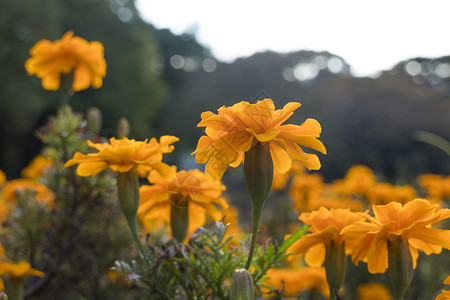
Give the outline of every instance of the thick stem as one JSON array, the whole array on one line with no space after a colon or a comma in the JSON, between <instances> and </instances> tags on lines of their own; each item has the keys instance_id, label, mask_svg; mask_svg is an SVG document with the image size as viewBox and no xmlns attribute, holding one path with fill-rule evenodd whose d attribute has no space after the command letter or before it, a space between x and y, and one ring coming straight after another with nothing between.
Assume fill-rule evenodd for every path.
<instances>
[{"instance_id":1,"label":"thick stem","mask_svg":"<svg viewBox=\"0 0 450 300\"><path fill-rule=\"evenodd\" d=\"M259 229L260 220L262 213L263 208L264 206L264 202L262 201L253 201L252 204L253 221L252 228L252 236L250 249L245 269L248 270L251 264L254 251L256 244L257 237Z\"/></svg>"}]
</instances>

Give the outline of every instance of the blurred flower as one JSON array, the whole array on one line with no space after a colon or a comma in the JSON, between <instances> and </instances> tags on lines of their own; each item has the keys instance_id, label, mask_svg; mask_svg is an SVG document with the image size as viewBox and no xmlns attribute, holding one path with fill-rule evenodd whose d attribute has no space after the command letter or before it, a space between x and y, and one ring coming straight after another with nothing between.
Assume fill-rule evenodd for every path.
<instances>
[{"instance_id":1,"label":"blurred flower","mask_svg":"<svg viewBox=\"0 0 450 300\"><path fill-rule=\"evenodd\" d=\"M434 299L436 300L446 300L450 299L450 290L442 290L440 294ZM450 276L448 276L443 283L447 285L450 285Z\"/></svg>"},{"instance_id":2,"label":"blurred flower","mask_svg":"<svg viewBox=\"0 0 450 300\"><path fill-rule=\"evenodd\" d=\"M318 290L324 297L329 298L330 294L328 285L326 279L326 273L324 268L320 268L302 267L304 268L292 269L277 269L273 268L268 270L266 274L267 279L263 282L272 286L280 291L284 288L282 296L287 297L297 297L301 293L308 290ZM264 292L269 292L268 288L264 288ZM267 296L273 295L273 292Z\"/></svg>"},{"instance_id":3,"label":"blurred flower","mask_svg":"<svg viewBox=\"0 0 450 300\"><path fill-rule=\"evenodd\" d=\"M314 267L321 267L325 258L326 247L329 247L333 242L337 244L342 244L346 242L351 244L346 245L348 249L353 241L350 241L348 236L342 234L342 230L346 227L358 221L364 220L362 216L347 209L327 209L322 207L315 211L308 213L302 213L298 219L302 221L306 224L311 226L308 230L313 233L305 235L291 246L287 252L293 252L297 254L305 255L305 260L308 265Z\"/></svg>"},{"instance_id":4,"label":"blurred flower","mask_svg":"<svg viewBox=\"0 0 450 300\"><path fill-rule=\"evenodd\" d=\"M0 172L0 188L6 180L6 177L3 171L1 169Z\"/></svg>"},{"instance_id":5,"label":"blurred flower","mask_svg":"<svg viewBox=\"0 0 450 300\"><path fill-rule=\"evenodd\" d=\"M136 171L142 177L147 176L150 171L154 169L162 173L169 172L170 167L164 163L161 162L163 154L172 152L175 147L171 144L179 140L176 136L161 136L159 144L155 137L149 140L141 141L130 140L125 137L116 141L114 137L110 139L110 144L104 143L95 143L88 141L89 146L99 151L98 153L92 153L85 155L77 152L72 159L66 162L65 167L67 167L78 164L77 173L80 176L86 176L95 175L104 170L110 168L117 172L122 172Z\"/></svg>"},{"instance_id":6,"label":"blurred flower","mask_svg":"<svg viewBox=\"0 0 450 300\"><path fill-rule=\"evenodd\" d=\"M285 188L290 177L293 176L297 175L304 174L304 170L305 168L297 161L293 161L292 164L291 168L288 172L282 173L276 170L274 170L273 180L272 187L273 190L281 190Z\"/></svg>"},{"instance_id":7,"label":"blurred flower","mask_svg":"<svg viewBox=\"0 0 450 300\"><path fill-rule=\"evenodd\" d=\"M52 159L49 157L45 157L41 155L38 155L32 160L30 164L21 171L21 176L25 178L32 179L37 179L43 176L43 175L52 165Z\"/></svg>"},{"instance_id":8,"label":"blurred flower","mask_svg":"<svg viewBox=\"0 0 450 300\"><path fill-rule=\"evenodd\" d=\"M319 210L309 213L302 213L298 219L310 226L309 230L313 233L305 235L292 245L287 251L291 251L295 253L305 255L305 261L309 266L316 267L325 266L326 274L326 279L330 289L330 294L337 294L345 279L346 267L346 255L354 241L341 232L345 227L362 219L363 217L356 213L351 212L349 209L327 209L322 206Z\"/></svg>"},{"instance_id":9,"label":"blurred flower","mask_svg":"<svg viewBox=\"0 0 450 300\"><path fill-rule=\"evenodd\" d=\"M317 139L321 132L321 125L314 119L308 119L301 125L280 125L292 115L294 110L299 107L300 103L291 102L285 105L283 109L276 110L272 100L266 99L253 104L243 101L232 106L219 108L217 115L211 112L205 112L201 114L202 121L196 126L205 128L206 135L200 138L195 153L197 163L207 163L205 173L215 179L220 179L228 166L237 167L243 161L244 153L248 151L259 142L263 144L269 143L274 169L281 173L289 171L293 160L299 160L306 168L316 170L320 168L320 163L317 155L304 153L298 144L326 153L325 146Z\"/></svg>"},{"instance_id":10,"label":"blurred flower","mask_svg":"<svg viewBox=\"0 0 450 300\"><path fill-rule=\"evenodd\" d=\"M9 207L5 200L3 200L0 196L0 224L1 224L6 220L9 215Z\"/></svg>"},{"instance_id":11,"label":"blurred flower","mask_svg":"<svg viewBox=\"0 0 450 300\"><path fill-rule=\"evenodd\" d=\"M34 195L34 199L39 202L45 203L52 206L55 197L52 191L44 185L29 179L16 179L7 182L2 191L1 196L4 200L8 202L13 204L17 202L16 196L18 192L31 191Z\"/></svg>"},{"instance_id":12,"label":"blurred flower","mask_svg":"<svg viewBox=\"0 0 450 300\"><path fill-rule=\"evenodd\" d=\"M317 210L321 207L332 209L330 208L338 209L342 209L346 208L350 209L350 211L354 212L358 212L362 211L362 205L360 201L347 197L322 196L318 196L314 195L309 200L308 206L303 211L313 211Z\"/></svg>"},{"instance_id":13,"label":"blurred flower","mask_svg":"<svg viewBox=\"0 0 450 300\"><path fill-rule=\"evenodd\" d=\"M392 300L392 296L390 291L384 284L378 283L369 283L365 284L359 285L357 291L359 300Z\"/></svg>"},{"instance_id":14,"label":"blurred flower","mask_svg":"<svg viewBox=\"0 0 450 300\"><path fill-rule=\"evenodd\" d=\"M210 181L203 172L198 170L180 171L176 172L176 166L171 166L168 172L162 174L155 171L150 172L148 179L152 185L142 185L140 188L140 195L141 201L138 210L139 219L145 224L150 220L161 218L167 223L180 222L180 219L173 219L174 210L183 210L179 213L186 213L186 217L188 221L185 227L188 236L205 223L205 214L210 215L214 220L218 221L222 218L223 214L218 208L226 209L228 205L225 199L221 197L222 192L227 188L218 181Z\"/></svg>"},{"instance_id":15,"label":"blurred flower","mask_svg":"<svg viewBox=\"0 0 450 300\"><path fill-rule=\"evenodd\" d=\"M425 190L430 200L436 201L440 201L446 198L450 200L450 176L445 176L430 174L425 174L418 177L417 181L421 188Z\"/></svg>"},{"instance_id":16,"label":"blurred flower","mask_svg":"<svg viewBox=\"0 0 450 300\"><path fill-rule=\"evenodd\" d=\"M322 176L317 174L301 174L294 177L291 183L289 191L291 198L294 202L294 207L299 211L311 211L310 206L310 199L319 197L323 190L324 185Z\"/></svg>"},{"instance_id":17,"label":"blurred flower","mask_svg":"<svg viewBox=\"0 0 450 300\"><path fill-rule=\"evenodd\" d=\"M333 189L335 193L346 195L350 195L354 194L361 195L365 195L371 187L376 184L376 178L371 169L368 167L361 165L355 165L350 168L347 172L345 178L340 180L336 180L333 184Z\"/></svg>"},{"instance_id":18,"label":"blurred flower","mask_svg":"<svg viewBox=\"0 0 450 300\"><path fill-rule=\"evenodd\" d=\"M43 277L44 273L35 269L31 268L31 265L27 262L12 263L6 262L0 262L0 275L5 275L10 277L11 278L16 278L16 279L25 277L26 276L32 276Z\"/></svg>"},{"instance_id":19,"label":"blurred flower","mask_svg":"<svg viewBox=\"0 0 450 300\"><path fill-rule=\"evenodd\" d=\"M0 243L0 261L6 258L5 250L4 249L2 245Z\"/></svg>"},{"instance_id":20,"label":"blurred flower","mask_svg":"<svg viewBox=\"0 0 450 300\"><path fill-rule=\"evenodd\" d=\"M353 247L351 252L352 260L356 265L360 261L366 261L370 273L383 273L388 267L388 243L394 241L400 237L408 246L412 258L413 268L415 268L418 256L418 249L428 255L432 253L440 253L443 247L450 250L450 230L443 230L435 228L430 228L432 224L450 217L450 209L439 209L438 205L422 199L416 199L403 205L397 202L392 202L385 205L373 205L374 218L366 213L362 214L369 222L359 221L346 227L342 233L354 236L358 241Z\"/></svg>"},{"instance_id":21,"label":"blurred flower","mask_svg":"<svg viewBox=\"0 0 450 300\"><path fill-rule=\"evenodd\" d=\"M377 205L382 204L386 204L390 202L398 202L404 204L418 197L414 188L408 185L402 186L395 186L388 183L381 183L375 185L369 189L367 196L367 200L372 204Z\"/></svg>"},{"instance_id":22,"label":"blurred flower","mask_svg":"<svg viewBox=\"0 0 450 300\"><path fill-rule=\"evenodd\" d=\"M68 31L61 39L54 42L47 40L42 40L36 43L30 50L31 57L25 62L25 67L29 75L37 74L35 75L42 79L42 86L48 90L56 90L60 87L61 74L69 74L73 72L73 80L72 87L74 91L79 91L87 88L91 85L95 88L100 88L103 82L103 78L106 74L106 63L104 59L104 50L103 45L99 42L89 42L79 37L73 35L73 31Z\"/></svg>"}]
</instances>

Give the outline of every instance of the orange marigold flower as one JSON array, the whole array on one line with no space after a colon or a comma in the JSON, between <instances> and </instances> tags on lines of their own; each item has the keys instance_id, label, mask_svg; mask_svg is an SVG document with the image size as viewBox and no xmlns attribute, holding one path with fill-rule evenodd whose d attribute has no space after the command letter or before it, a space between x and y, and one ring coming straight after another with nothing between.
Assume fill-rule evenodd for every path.
<instances>
[{"instance_id":1,"label":"orange marigold flower","mask_svg":"<svg viewBox=\"0 0 450 300\"><path fill-rule=\"evenodd\" d=\"M45 157L41 155L37 155L31 162L28 166L24 168L21 172L22 177L32 179L37 179L43 176L43 175L52 165L52 159L49 157Z\"/></svg>"},{"instance_id":2,"label":"orange marigold flower","mask_svg":"<svg viewBox=\"0 0 450 300\"><path fill-rule=\"evenodd\" d=\"M32 276L43 277L44 273L38 270L31 268L31 265L27 262L12 263L6 262L0 262L0 275L5 275L10 277L13 278L19 279L29 275Z\"/></svg>"},{"instance_id":3,"label":"orange marigold flower","mask_svg":"<svg viewBox=\"0 0 450 300\"><path fill-rule=\"evenodd\" d=\"M6 258L5 251L2 245L0 243L0 260L4 260L2 259Z\"/></svg>"},{"instance_id":4,"label":"orange marigold flower","mask_svg":"<svg viewBox=\"0 0 450 300\"><path fill-rule=\"evenodd\" d=\"M102 43L95 41L89 42L79 37L73 35L73 31L69 31L61 39L54 42L47 40L42 40L36 43L30 50L31 57L25 62L25 67L29 75L37 74L35 75L42 79L42 86L48 90L57 90L60 85L60 78L61 74L69 74L73 71L73 82L72 87L74 91L79 91L87 88L91 85L95 88L100 88L103 82L103 78L106 74L106 63L104 59L104 49Z\"/></svg>"},{"instance_id":5,"label":"orange marigold flower","mask_svg":"<svg viewBox=\"0 0 450 300\"><path fill-rule=\"evenodd\" d=\"M378 205L381 204L386 204L390 202L398 202L404 204L418 197L415 190L412 186L407 185L403 186L395 186L388 183L381 183L374 186L368 191L367 196L367 200L372 204Z\"/></svg>"},{"instance_id":6,"label":"orange marigold flower","mask_svg":"<svg viewBox=\"0 0 450 300\"><path fill-rule=\"evenodd\" d=\"M353 247L351 252L352 260L356 265L359 261L366 261L370 273L384 273L388 267L388 241L394 241L400 237L407 245L411 254L413 263L415 269L418 256L418 249L428 255L432 253L440 253L443 248L450 249L450 230L443 230L431 227L432 224L445 219L450 218L450 209L439 209L439 206L423 199L416 199L403 205L397 202L392 202L385 205L373 205L374 218L367 213L361 214L370 222L359 221L346 227L343 231L344 234L354 236L358 241Z\"/></svg>"},{"instance_id":7,"label":"orange marigold flower","mask_svg":"<svg viewBox=\"0 0 450 300\"><path fill-rule=\"evenodd\" d=\"M362 204L360 201L347 197L320 196L314 196L309 199L308 206L303 211L312 211L317 210L321 207L338 209L340 208L342 209L347 208L354 212L362 212Z\"/></svg>"},{"instance_id":8,"label":"orange marigold flower","mask_svg":"<svg viewBox=\"0 0 450 300\"><path fill-rule=\"evenodd\" d=\"M352 212L348 209L327 209L322 207L315 211L308 213L302 213L298 219L302 221L306 224L311 226L308 230L313 233L305 235L291 246L287 251L305 255L305 260L308 265L312 267L321 267L325 259L326 249L333 243L340 245L344 244L345 249L349 249L354 242L348 236L343 234L342 230L346 227L358 221L361 221L363 218L360 214Z\"/></svg>"},{"instance_id":9,"label":"orange marigold flower","mask_svg":"<svg viewBox=\"0 0 450 300\"><path fill-rule=\"evenodd\" d=\"M153 171L149 173L148 180L153 185L142 185L139 190L140 194L140 202L138 210L138 216L143 224L149 224L149 220L161 218L168 223L174 222L171 219L172 210L174 206L187 210L188 216L188 228L187 232L188 236L205 223L205 214L210 215L214 220L219 221L224 214L219 211L218 206L224 209L228 207L226 200L220 195L227 188L218 181L210 181L203 172L197 170L181 171L177 171L175 166L171 166L169 170L163 174Z\"/></svg>"},{"instance_id":10,"label":"orange marigold flower","mask_svg":"<svg viewBox=\"0 0 450 300\"><path fill-rule=\"evenodd\" d=\"M176 136L161 136L159 144L155 137L149 140L141 141L131 140L125 137L116 141L114 137L110 139L110 144L104 143L95 143L88 141L89 146L99 151L99 152L85 155L77 152L72 159L66 162L65 167L67 167L78 164L77 173L80 176L86 176L95 175L104 170L110 168L117 172L123 172L136 171L141 177L145 177L153 169L163 173L169 171L169 166L161 162L164 153L171 153L175 147L171 144L179 140Z\"/></svg>"},{"instance_id":11,"label":"orange marigold flower","mask_svg":"<svg viewBox=\"0 0 450 300\"><path fill-rule=\"evenodd\" d=\"M348 170L346 175L344 179L340 180L336 180L333 184L333 188L336 193L347 195L357 194L360 195L365 195L371 187L376 184L376 178L372 171L369 167L361 165L355 165Z\"/></svg>"},{"instance_id":12,"label":"orange marigold flower","mask_svg":"<svg viewBox=\"0 0 450 300\"><path fill-rule=\"evenodd\" d=\"M4 200L0 198L0 224L2 224L7 218L9 214L9 209L8 204Z\"/></svg>"},{"instance_id":13,"label":"orange marigold flower","mask_svg":"<svg viewBox=\"0 0 450 300\"><path fill-rule=\"evenodd\" d=\"M391 300L393 299L390 291L384 284L378 283L369 283L365 284L359 285L357 291L359 300Z\"/></svg>"},{"instance_id":14,"label":"orange marigold flower","mask_svg":"<svg viewBox=\"0 0 450 300\"><path fill-rule=\"evenodd\" d=\"M450 290L442 290L440 294L434 299L436 300L450 300ZM443 283L447 285L450 285L450 276L448 276Z\"/></svg>"},{"instance_id":15,"label":"orange marigold flower","mask_svg":"<svg viewBox=\"0 0 450 300\"><path fill-rule=\"evenodd\" d=\"M6 180L6 177L3 171L1 169L0 171L0 185L1 187Z\"/></svg>"},{"instance_id":16,"label":"orange marigold flower","mask_svg":"<svg viewBox=\"0 0 450 300\"><path fill-rule=\"evenodd\" d=\"M296 175L292 180L289 191L291 198L294 202L294 207L299 211L311 211L310 206L310 201L312 198L316 198L320 196L323 191L324 186L323 177L318 174L303 174L299 175Z\"/></svg>"},{"instance_id":17,"label":"orange marigold flower","mask_svg":"<svg viewBox=\"0 0 450 300\"><path fill-rule=\"evenodd\" d=\"M450 199L450 176L444 176L432 174L425 174L418 177L417 181L421 188L426 191L427 195L434 201L439 201L446 198Z\"/></svg>"},{"instance_id":18,"label":"orange marigold flower","mask_svg":"<svg viewBox=\"0 0 450 300\"><path fill-rule=\"evenodd\" d=\"M324 268L319 268L303 267L305 268L291 269L269 269L266 274L267 279L263 283L270 285L279 290L283 290L282 296L287 297L296 297L304 291L311 290L309 291L315 290L321 292L324 297L328 298L330 294L328 285L326 279L326 273ZM263 288L263 291L269 292L268 288Z\"/></svg>"},{"instance_id":19,"label":"orange marigold flower","mask_svg":"<svg viewBox=\"0 0 450 300\"><path fill-rule=\"evenodd\" d=\"M290 124L282 125L300 105L300 103L290 102L281 109L275 110L274 102L270 99L265 99L254 104L243 101L232 106L219 108L217 115L211 112L205 112L201 114L202 121L196 126L205 128L206 135L201 137L194 153L198 163L207 163L205 172L214 179L220 179L228 166L237 167L243 161L244 153L257 143L269 143L273 166L276 171L284 173L290 170L293 160L300 161L306 168L316 170L320 168L320 161L316 155L304 153L299 144L326 154L326 150L323 144L317 139L321 132L321 125L314 119L308 119L300 126Z\"/></svg>"},{"instance_id":20,"label":"orange marigold flower","mask_svg":"<svg viewBox=\"0 0 450 300\"><path fill-rule=\"evenodd\" d=\"M28 190L34 192L34 198L36 201L45 203L53 206L53 201L55 197L53 193L49 188L44 185L29 179L16 179L8 182L4 187L2 191L2 198L6 201L12 203L16 203L16 193L19 191L26 191Z\"/></svg>"}]
</instances>

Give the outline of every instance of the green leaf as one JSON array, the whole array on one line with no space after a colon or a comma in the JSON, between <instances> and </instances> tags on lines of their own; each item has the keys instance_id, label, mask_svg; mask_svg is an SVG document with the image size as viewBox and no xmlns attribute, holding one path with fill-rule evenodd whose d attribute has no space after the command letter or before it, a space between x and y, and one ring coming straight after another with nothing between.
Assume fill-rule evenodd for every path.
<instances>
[{"instance_id":1,"label":"green leaf","mask_svg":"<svg viewBox=\"0 0 450 300\"><path fill-rule=\"evenodd\" d=\"M277 253L278 254L284 253L287 249L302 237L308 230L310 226L308 225L306 225L296 231L285 240L278 250Z\"/></svg>"}]
</instances>

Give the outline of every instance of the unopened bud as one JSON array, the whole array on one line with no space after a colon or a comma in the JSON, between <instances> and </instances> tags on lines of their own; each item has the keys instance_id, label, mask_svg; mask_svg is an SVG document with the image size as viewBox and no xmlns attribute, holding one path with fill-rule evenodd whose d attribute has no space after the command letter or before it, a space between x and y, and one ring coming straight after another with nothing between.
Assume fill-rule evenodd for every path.
<instances>
[{"instance_id":1,"label":"unopened bud","mask_svg":"<svg viewBox=\"0 0 450 300\"><path fill-rule=\"evenodd\" d=\"M123 118L120 118L117 124L117 136L119 139L124 137L128 137L128 136L130 132L130 126L129 122L126 118L122 117Z\"/></svg>"},{"instance_id":2,"label":"unopened bud","mask_svg":"<svg viewBox=\"0 0 450 300\"><path fill-rule=\"evenodd\" d=\"M406 242L404 242L401 236L396 236L392 241L388 240L387 246L388 252L388 270L390 279L392 284L394 288L394 299L403 299L403 296L406 290L409 286L412 280L413 274L413 262L409 246Z\"/></svg>"},{"instance_id":3,"label":"unopened bud","mask_svg":"<svg viewBox=\"0 0 450 300\"><path fill-rule=\"evenodd\" d=\"M335 295L343 283L345 279L346 268L346 264L345 243L337 243L333 240L326 248L326 252L324 265L326 270L326 279L329 286L331 295Z\"/></svg>"},{"instance_id":4,"label":"unopened bud","mask_svg":"<svg viewBox=\"0 0 450 300\"><path fill-rule=\"evenodd\" d=\"M253 202L264 202L268 196L268 195L271 190L273 179L273 162L271 156L269 143L263 144L258 142L245 153L244 165L243 169L244 169L245 180L248 192Z\"/></svg>"},{"instance_id":5,"label":"unopened bud","mask_svg":"<svg viewBox=\"0 0 450 300\"><path fill-rule=\"evenodd\" d=\"M0 300L8 300L8 297L5 292L1 291L3 292L0 292Z\"/></svg>"},{"instance_id":6,"label":"unopened bud","mask_svg":"<svg viewBox=\"0 0 450 300\"><path fill-rule=\"evenodd\" d=\"M238 269L233 273L231 281L230 294L230 300L254 300L254 292L253 279L251 274L245 269Z\"/></svg>"},{"instance_id":7,"label":"unopened bud","mask_svg":"<svg viewBox=\"0 0 450 300\"><path fill-rule=\"evenodd\" d=\"M98 108L94 107L89 107L86 114L87 127L92 133L96 135L100 132L102 124L103 119L102 118L102 114L100 110Z\"/></svg>"}]
</instances>

